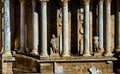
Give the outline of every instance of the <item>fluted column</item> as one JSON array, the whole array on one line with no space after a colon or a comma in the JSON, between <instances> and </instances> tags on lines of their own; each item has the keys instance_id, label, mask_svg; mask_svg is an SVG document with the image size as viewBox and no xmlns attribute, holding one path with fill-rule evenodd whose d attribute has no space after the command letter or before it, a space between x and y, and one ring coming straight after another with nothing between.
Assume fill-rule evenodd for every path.
<instances>
[{"instance_id":1,"label":"fluted column","mask_svg":"<svg viewBox=\"0 0 120 74\"><path fill-rule=\"evenodd\" d=\"M115 1L118 2L115 4L117 4L116 17L116 25L117 23L116 27L117 25L116 30L117 31L116 34L117 32L116 36L117 40L116 43L117 41L116 46L116 52L120 52L120 0Z\"/></svg>"},{"instance_id":2,"label":"fluted column","mask_svg":"<svg viewBox=\"0 0 120 74\"><path fill-rule=\"evenodd\" d=\"M11 51L11 37L10 24L10 4L9 0L4 0L4 51L3 55L6 56L12 56Z\"/></svg>"},{"instance_id":3,"label":"fluted column","mask_svg":"<svg viewBox=\"0 0 120 74\"><path fill-rule=\"evenodd\" d=\"M106 41L105 48L105 56L112 56L113 55L111 49L111 0L105 0L106 13L105 14L106 19L105 26L106 30L105 28L105 36L106 34L105 38L106 36L105 41Z\"/></svg>"},{"instance_id":4,"label":"fluted column","mask_svg":"<svg viewBox=\"0 0 120 74\"><path fill-rule=\"evenodd\" d=\"M40 56L43 57L48 57L47 48L47 1L49 0L40 0L41 4L41 47Z\"/></svg>"},{"instance_id":5,"label":"fluted column","mask_svg":"<svg viewBox=\"0 0 120 74\"><path fill-rule=\"evenodd\" d=\"M62 6L63 11L62 12L63 16L63 20L62 25L63 23L62 30L62 55L63 57L67 57L71 55L69 55L68 42L68 0L61 0L62 2L63 8Z\"/></svg>"},{"instance_id":6,"label":"fluted column","mask_svg":"<svg viewBox=\"0 0 120 74\"><path fill-rule=\"evenodd\" d=\"M85 20L84 23L85 25L84 26L85 30L84 28L85 32L84 30L85 34L84 35L85 47L83 56L91 56L90 51L89 44L90 46L89 42L90 43L89 41L90 37L89 33L90 29L90 21L89 8L89 4L90 0L83 0L84 2L85 13L84 16L85 16L84 19Z\"/></svg>"},{"instance_id":7,"label":"fluted column","mask_svg":"<svg viewBox=\"0 0 120 74\"><path fill-rule=\"evenodd\" d=\"M25 0L19 0L20 2L20 52L24 53L24 52L26 48L26 34L25 27L26 29L25 22Z\"/></svg>"},{"instance_id":8,"label":"fluted column","mask_svg":"<svg viewBox=\"0 0 120 74\"><path fill-rule=\"evenodd\" d=\"M105 51L104 50L103 43L103 36L104 38L103 34L104 36L103 32L104 34L103 29L103 1L105 0L99 0L98 8L99 6L98 13L98 19L99 31L99 47L101 52Z\"/></svg>"},{"instance_id":9,"label":"fluted column","mask_svg":"<svg viewBox=\"0 0 120 74\"><path fill-rule=\"evenodd\" d=\"M32 13L33 17L33 47L32 54L38 55L38 13L36 11L36 1L34 0L32 0L32 11L33 15Z\"/></svg>"}]
</instances>

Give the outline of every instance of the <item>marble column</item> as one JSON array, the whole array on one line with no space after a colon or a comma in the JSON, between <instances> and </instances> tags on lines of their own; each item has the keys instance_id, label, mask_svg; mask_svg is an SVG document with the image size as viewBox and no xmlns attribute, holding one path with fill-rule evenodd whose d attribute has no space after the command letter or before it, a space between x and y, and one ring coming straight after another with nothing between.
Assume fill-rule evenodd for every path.
<instances>
[{"instance_id":1,"label":"marble column","mask_svg":"<svg viewBox=\"0 0 120 74\"><path fill-rule=\"evenodd\" d=\"M106 18L105 23L105 36L106 34L105 38L106 36L105 40L106 44L105 45L105 52L104 56L112 56L113 55L111 49L111 0L105 0L105 5L106 9L105 18Z\"/></svg>"},{"instance_id":2,"label":"marble column","mask_svg":"<svg viewBox=\"0 0 120 74\"><path fill-rule=\"evenodd\" d=\"M38 35L38 13L36 11L36 1L34 0L32 0L32 11L33 15L32 13L33 17L32 16L33 20L33 47L32 54L38 55L38 38L39 40Z\"/></svg>"},{"instance_id":3,"label":"marble column","mask_svg":"<svg viewBox=\"0 0 120 74\"><path fill-rule=\"evenodd\" d=\"M85 31L84 37L85 47L84 51L83 56L91 56L90 51L90 45L89 47L90 43L89 45L90 41L90 33L89 35L90 31L89 33L90 29L90 21L89 8L89 4L90 0L84 0L84 5L85 9L83 10L85 10L84 19L85 20L84 23L84 29L85 27L84 31L85 29L84 33Z\"/></svg>"},{"instance_id":4,"label":"marble column","mask_svg":"<svg viewBox=\"0 0 120 74\"><path fill-rule=\"evenodd\" d=\"M63 16L63 20L62 25L63 23L62 28L62 55L63 57L67 57L70 56L68 46L69 45L68 42L68 0L61 0L63 5L62 12Z\"/></svg>"},{"instance_id":5,"label":"marble column","mask_svg":"<svg viewBox=\"0 0 120 74\"><path fill-rule=\"evenodd\" d=\"M4 51L3 55L6 56L12 56L11 51L11 37L10 24L10 1L8 0L4 0Z\"/></svg>"},{"instance_id":6,"label":"marble column","mask_svg":"<svg viewBox=\"0 0 120 74\"><path fill-rule=\"evenodd\" d=\"M117 41L116 46L116 52L120 52L120 0L115 1L118 2L115 4L117 4L116 17L116 22L117 26L116 24L116 32L117 30L116 34L117 32L116 36L117 40L116 43Z\"/></svg>"},{"instance_id":7,"label":"marble column","mask_svg":"<svg viewBox=\"0 0 120 74\"><path fill-rule=\"evenodd\" d=\"M25 0L19 0L20 2L20 52L24 53L24 52L26 48L26 32L25 28L26 30L25 21Z\"/></svg>"},{"instance_id":8,"label":"marble column","mask_svg":"<svg viewBox=\"0 0 120 74\"><path fill-rule=\"evenodd\" d=\"M104 50L103 43L103 36L104 38L103 33L104 33L103 30L103 0L99 0L98 9L99 7L98 12L98 19L99 31L99 47L101 52L105 51Z\"/></svg>"},{"instance_id":9,"label":"marble column","mask_svg":"<svg viewBox=\"0 0 120 74\"><path fill-rule=\"evenodd\" d=\"M40 0L41 4L41 46L40 57L48 57L47 48L47 1L49 0Z\"/></svg>"}]
</instances>

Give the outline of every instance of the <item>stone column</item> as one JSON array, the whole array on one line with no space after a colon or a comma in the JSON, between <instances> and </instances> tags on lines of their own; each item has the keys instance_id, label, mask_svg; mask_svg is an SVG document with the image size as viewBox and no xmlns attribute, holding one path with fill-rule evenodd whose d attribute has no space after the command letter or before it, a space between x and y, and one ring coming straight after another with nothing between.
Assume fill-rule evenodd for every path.
<instances>
[{"instance_id":1,"label":"stone column","mask_svg":"<svg viewBox=\"0 0 120 74\"><path fill-rule=\"evenodd\" d=\"M62 25L63 23L62 30L62 55L63 57L67 57L70 56L68 46L69 48L68 43L68 0L60 0L62 1L63 9L62 7L63 20Z\"/></svg>"},{"instance_id":2,"label":"stone column","mask_svg":"<svg viewBox=\"0 0 120 74\"><path fill-rule=\"evenodd\" d=\"M25 0L19 0L20 2L20 52L24 53L24 52L26 48L26 32L25 28L26 30L25 21Z\"/></svg>"},{"instance_id":3,"label":"stone column","mask_svg":"<svg viewBox=\"0 0 120 74\"><path fill-rule=\"evenodd\" d=\"M89 40L90 42L90 33L89 35L90 27L90 21L89 8L89 4L90 0L84 0L85 14L84 13L85 18L84 16L85 20L84 18L85 22L84 20L84 26L85 30L84 28L85 32L84 30L85 34L84 35L85 47L83 56L91 56L90 51L89 44L90 46L89 42L90 44Z\"/></svg>"},{"instance_id":4,"label":"stone column","mask_svg":"<svg viewBox=\"0 0 120 74\"><path fill-rule=\"evenodd\" d=\"M40 56L43 57L48 57L47 48L47 1L49 0L40 0L41 4L41 47Z\"/></svg>"},{"instance_id":5,"label":"stone column","mask_svg":"<svg viewBox=\"0 0 120 74\"><path fill-rule=\"evenodd\" d=\"M103 36L104 38L103 33L104 33L103 30L103 0L99 0L98 9L99 7L98 12L98 19L99 31L99 47L101 52L105 51L104 50L103 43Z\"/></svg>"},{"instance_id":6,"label":"stone column","mask_svg":"<svg viewBox=\"0 0 120 74\"><path fill-rule=\"evenodd\" d=\"M7 56L12 56L11 51L11 37L10 24L10 4L9 0L5 0L4 3L4 54Z\"/></svg>"},{"instance_id":7,"label":"stone column","mask_svg":"<svg viewBox=\"0 0 120 74\"><path fill-rule=\"evenodd\" d=\"M116 32L117 30L116 34L117 32L116 36L117 40L116 43L117 41L116 46L116 52L120 52L120 1L119 0L115 1L118 2L115 4L117 4L116 17L116 25L117 23Z\"/></svg>"},{"instance_id":8,"label":"stone column","mask_svg":"<svg viewBox=\"0 0 120 74\"><path fill-rule=\"evenodd\" d=\"M14 59L16 58L12 57L11 50L11 36L10 23L10 1L8 0L4 0L4 50L2 56L2 61L1 59L2 63L2 74L13 74L12 67L12 62L16 60Z\"/></svg>"},{"instance_id":9,"label":"stone column","mask_svg":"<svg viewBox=\"0 0 120 74\"><path fill-rule=\"evenodd\" d=\"M105 53L104 55L107 56L112 56L113 55L111 49L111 0L105 0L106 13L105 14L106 19L105 26L106 30L105 28L105 36L106 34L105 38L106 36L105 40L106 44L105 45L105 50L106 48Z\"/></svg>"},{"instance_id":10,"label":"stone column","mask_svg":"<svg viewBox=\"0 0 120 74\"><path fill-rule=\"evenodd\" d=\"M37 1L33 0L32 1L32 11L33 15L32 13L33 17L32 16L33 20L33 47L32 54L38 55L38 13L36 11L36 3L35 2Z\"/></svg>"}]
</instances>

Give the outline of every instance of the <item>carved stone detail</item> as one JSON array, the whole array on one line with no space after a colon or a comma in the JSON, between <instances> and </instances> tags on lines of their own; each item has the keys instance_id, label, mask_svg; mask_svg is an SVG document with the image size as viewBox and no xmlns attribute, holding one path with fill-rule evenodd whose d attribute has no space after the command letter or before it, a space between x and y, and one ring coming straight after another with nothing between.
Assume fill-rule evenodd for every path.
<instances>
[{"instance_id":1,"label":"carved stone detail","mask_svg":"<svg viewBox=\"0 0 120 74\"><path fill-rule=\"evenodd\" d=\"M78 49L79 53L78 54L82 55L83 54L84 44L84 30L83 26L84 18L84 12L83 8L79 9L77 11L77 19L78 27L77 25L78 29L78 39L79 37L78 42Z\"/></svg>"},{"instance_id":2,"label":"carved stone detail","mask_svg":"<svg viewBox=\"0 0 120 74\"><path fill-rule=\"evenodd\" d=\"M102 72L98 69L95 68L97 67L93 66L89 68L90 73L93 74L102 74Z\"/></svg>"}]
</instances>

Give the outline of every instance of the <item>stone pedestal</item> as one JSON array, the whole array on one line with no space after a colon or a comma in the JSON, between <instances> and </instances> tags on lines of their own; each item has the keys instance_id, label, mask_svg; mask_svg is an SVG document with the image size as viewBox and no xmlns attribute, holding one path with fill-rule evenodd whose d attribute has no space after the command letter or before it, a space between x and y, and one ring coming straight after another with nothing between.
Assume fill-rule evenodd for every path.
<instances>
[{"instance_id":1,"label":"stone pedestal","mask_svg":"<svg viewBox=\"0 0 120 74\"><path fill-rule=\"evenodd\" d=\"M7 56L6 58L6 55L2 55L2 74L13 74L12 64L15 60L15 58L13 57L9 57Z\"/></svg>"},{"instance_id":2,"label":"stone pedestal","mask_svg":"<svg viewBox=\"0 0 120 74\"><path fill-rule=\"evenodd\" d=\"M60 74L109 74L114 74L113 69L113 61L117 60L116 59L111 57L111 58L100 57L98 58L92 58L92 57L88 59L87 57L86 59L82 57L83 58L79 58L73 57L75 58L68 57L66 58L61 58L63 59L59 58L55 59L52 58L48 60L41 60L40 63L40 71L41 73L45 73L48 74L46 73L55 74L52 72L55 72L55 70L58 72L60 72ZM90 70L93 66L94 68L93 70L92 68L92 72L94 71L94 73L92 73L91 72L91 70ZM55 69L55 65L56 63L56 67ZM59 71L57 71L58 70L59 68Z\"/></svg>"}]
</instances>

